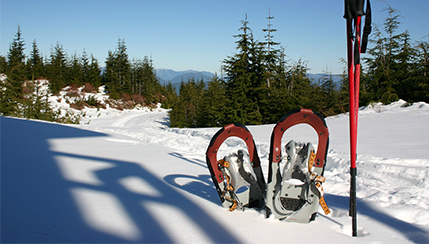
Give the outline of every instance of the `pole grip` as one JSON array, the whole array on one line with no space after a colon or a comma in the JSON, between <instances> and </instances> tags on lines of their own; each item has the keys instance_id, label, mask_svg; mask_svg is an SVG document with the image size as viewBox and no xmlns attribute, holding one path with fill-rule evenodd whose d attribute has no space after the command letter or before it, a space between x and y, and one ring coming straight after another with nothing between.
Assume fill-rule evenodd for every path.
<instances>
[{"instance_id":1,"label":"pole grip","mask_svg":"<svg viewBox=\"0 0 429 244\"><path fill-rule=\"evenodd\" d=\"M363 16L364 14L363 5L364 7L364 0L356 0L356 15L359 16Z\"/></svg>"},{"instance_id":2,"label":"pole grip","mask_svg":"<svg viewBox=\"0 0 429 244\"><path fill-rule=\"evenodd\" d=\"M350 0L344 0L344 14L343 18L347 19L351 19L352 17L352 15L350 7Z\"/></svg>"}]
</instances>

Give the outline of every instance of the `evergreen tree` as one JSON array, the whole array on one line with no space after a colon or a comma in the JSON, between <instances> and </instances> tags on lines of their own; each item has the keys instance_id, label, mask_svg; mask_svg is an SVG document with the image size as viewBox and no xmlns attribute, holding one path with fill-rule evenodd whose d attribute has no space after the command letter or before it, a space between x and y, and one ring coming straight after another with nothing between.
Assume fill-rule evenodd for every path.
<instances>
[{"instance_id":1,"label":"evergreen tree","mask_svg":"<svg viewBox=\"0 0 429 244\"><path fill-rule=\"evenodd\" d=\"M45 70L43 59L37 46L36 40L34 40L32 44L32 48L29 59L27 60L27 64L29 73L28 78L32 80L33 80L37 79L46 75L44 68Z\"/></svg>"},{"instance_id":2,"label":"evergreen tree","mask_svg":"<svg viewBox=\"0 0 429 244\"><path fill-rule=\"evenodd\" d=\"M135 60L132 65L132 71L131 80L133 93L141 95L146 98L147 103L153 103L158 102L157 97L161 90L161 86L156 76L156 73L152 61L146 55L143 60Z\"/></svg>"},{"instance_id":3,"label":"evergreen tree","mask_svg":"<svg viewBox=\"0 0 429 244\"><path fill-rule=\"evenodd\" d=\"M333 81L332 74L325 71L323 77L319 80L319 84L314 89L314 93L319 93L312 97L317 109L321 113L325 116L331 116L339 113L340 109L339 98L339 93L335 86Z\"/></svg>"},{"instance_id":4,"label":"evergreen tree","mask_svg":"<svg viewBox=\"0 0 429 244\"><path fill-rule=\"evenodd\" d=\"M0 73L6 73L8 65L7 62L6 57L0 55Z\"/></svg>"},{"instance_id":5,"label":"evergreen tree","mask_svg":"<svg viewBox=\"0 0 429 244\"><path fill-rule=\"evenodd\" d=\"M287 63L286 56L284 48L282 48L278 53L277 61L276 66L272 67L273 71L271 72L270 81L271 85L269 89L269 104L267 109L268 113L264 114L264 118L267 123L275 123L287 112L293 109L293 102L291 99L291 94L289 90L290 86L290 75L289 68Z\"/></svg>"},{"instance_id":6,"label":"evergreen tree","mask_svg":"<svg viewBox=\"0 0 429 244\"><path fill-rule=\"evenodd\" d=\"M177 103L178 97L177 92L175 88L172 84L170 80L169 82L162 87L162 93L164 94L165 98L164 102L162 103L162 107L166 109L169 109L173 107L173 105Z\"/></svg>"},{"instance_id":7,"label":"evergreen tree","mask_svg":"<svg viewBox=\"0 0 429 244\"><path fill-rule=\"evenodd\" d=\"M68 71L67 56L63 47L63 46L58 43L51 51L50 60L48 67L48 78L50 81L50 88L53 93L57 93L64 87L69 84L67 81Z\"/></svg>"},{"instance_id":8,"label":"evergreen tree","mask_svg":"<svg viewBox=\"0 0 429 244\"><path fill-rule=\"evenodd\" d=\"M261 46L255 43L251 29L248 27L247 14L245 19L242 23L242 27L238 30L243 32L239 35L233 36L239 40L237 42L236 40L238 53L233 56L230 56L223 61L223 69L226 75L226 89L227 103L226 120L232 122L239 122L243 124L260 124L262 121L262 116L258 108L256 93L254 87L262 77L258 77L261 68L259 62L260 58L254 55L259 55L258 50L253 49Z\"/></svg>"},{"instance_id":9,"label":"evergreen tree","mask_svg":"<svg viewBox=\"0 0 429 244\"><path fill-rule=\"evenodd\" d=\"M300 59L292 66L288 73L289 84L288 88L292 103L291 105L294 109L303 108L314 108L311 98L312 90L311 82L307 75L308 68L305 62Z\"/></svg>"},{"instance_id":10,"label":"evergreen tree","mask_svg":"<svg viewBox=\"0 0 429 244\"><path fill-rule=\"evenodd\" d=\"M0 107L2 115L20 115L18 104L23 101L23 91L22 86L24 81L26 77L25 56L24 52L25 46L24 40L22 38L22 33L19 25L18 29L14 39L10 46L8 54L7 67L6 73L7 77L6 81L1 85L1 103Z\"/></svg>"},{"instance_id":11,"label":"evergreen tree","mask_svg":"<svg viewBox=\"0 0 429 244\"><path fill-rule=\"evenodd\" d=\"M385 20L384 25L384 29L387 36L384 36L376 25L374 29L375 40L369 40L376 45L368 50L368 52L373 58L367 58L366 61L369 67L369 79L372 83L371 88L374 93L375 100L380 100L386 104L398 100L396 88L399 81L396 73L401 68L398 64L398 54L400 51L400 42L399 42L401 35L395 34L400 24L399 19L401 17L398 10L394 9L390 5L382 11L388 11L388 16Z\"/></svg>"},{"instance_id":12,"label":"evergreen tree","mask_svg":"<svg viewBox=\"0 0 429 244\"><path fill-rule=\"evenodd\" d=\"M199 116L198 125L202 127L217 127L222 126L226 124L225 115L226 106L227 102L225 84L223 80L215 76L211 80L208 84L208 86L204 93L202 103L202 107L199 112Z\"/></svg>"},{"instance_id":13,"label":"evergreen tree","mask_svg":"<svg viewBox=\"0 0 429 244\"><path fill-rule=\"evenodd\" d=\"M202 108L202 100L205 87L204 83L202 80L198 83L191 79L186 83L183 81L181 82L179 99L173 106L172 110L170 112L170 125L173 127L177 127L181 128L186 127L196 127L200 126L198 123L199 118L198 117Z\"/></svg>"},{"instance_id":14,"label":"evergreen tree","mask_svg":"<svg viewBox=\"0 0 429 244\"><path fill-rule=\"evenodd\" d=\"M116 72L116 66L117 66L114 52L113 52L109 50L108 52L108 56L106 59L105 63L106 65L104 73L103 71L102 81L104 85L106 85L107 90L110 94L111 99L115 99L119 98L119 86L117 81Z\"/></svg>"},{"instance_id":15,"label":"evergreen tree","mask_svg":"<svg viewBox=\"0 0 429 244\"><path fill-rule=\"evenodd\" d=\"M90 77L89 79L90 61L88 55L85 49L84 49L82 54L80 58L81 74L81 79L80 83L83 84L87 83L91 84Z\"/></svg>"},{"instance_id":16,"label":"evergreen tree","mask_svg":"<svg viewBox=\"0 0 429 244\"><path fill-rule=\"evenodd\" d=\"M81 63L81 60L76 53L71 57L67 75L66 82L69 84L79 85L78 86L85 84L83 83L82 82L84 77L83 74L83 67Z\"/></svg>"},{"instance_id":17,"label":"evergreen tree","mask_svg":"<svg viewBox=\"0 0 429 244\"><path fill-rule=\"evenodd\" d=\"M415 54L412 65L413 69L408 72L409 76L402 81L403 87L401 97L408 102L416 102L423 101L427 103L429 102L429 42L419 42L414 49Z\"/></svg>"},{"instance_id":18,"label":"evergreen tree","mask_svg":"<svg viewBox=\"0 0 429 244\"><path fill-rule=\"evenodd\" d=\"M119 98L121 93L132 93L131 76L131 65L129 61L128 56L126 45L124 40L119 39L117 48L115 52L109 51L108 53L108 57L106 60L106 70L104 76L104 81L112 98Z\"/></svg>"},{"instance_id":19,"label":"evergreen tree","mask_svg":"<svg viewBox=\"0 0 429 244\"><path fill-rule=\"evenodd\" d=\"M16 35L15 33L15 38L10 46L8 56L8 65L9 70L13 69L14 68L19 68L23 69L23 67L22 67L25 63L25 56L24 52L25 48L25 43L23 39L22 38L22 33L19 25L18 24L18 29Z\"/></svg>"},{"instance_id":20,"label":"evergreen tree","mask_svg":"<svg viewBox=\"0 0 429 244\"><path fill-rule=\"evenodd\" d=\"M86 71L88 73L83 73L85 74L85 81L91 84L95 87L99 87L102 84L99 64L97 59L91 54L91 61L88 68L84 68L84 72Z\"/></svg>"},{"instance_id":21,"label":"evergreen tree","mask_svg":"<svg viewBox=\"0 0 429 244\"><path fill-rule=\"evenodd\" d=\"M269 10L268 23L267 28L262 31L266 33L265 38L265 42L261 43L266 46L266 53L265 58L267 82L267 86L270 87L271 85L272 80L275 75L275 68L277 65L279 54L279 50L275 48L277 45L281 44L274 41L273 40L273 33L277 31L277 29L273 28L272 27L271 20L275 18L271 15Z\"/></svg>"}]
</instances>

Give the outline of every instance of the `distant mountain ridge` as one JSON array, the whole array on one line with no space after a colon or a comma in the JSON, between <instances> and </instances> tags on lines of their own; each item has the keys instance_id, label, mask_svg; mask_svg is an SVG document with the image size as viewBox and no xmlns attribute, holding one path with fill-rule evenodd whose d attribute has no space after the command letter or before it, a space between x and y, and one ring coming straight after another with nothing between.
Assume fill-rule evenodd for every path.
<instances>
[{"instance_id":1,"label":"distant mountain ridge","mask_svg":"<svg viewBox=\"0 0 429 244\"><path fill-rule=\"evenodd\" d=\"M313 74L309 73L307 74L308 78L313 82L311 83L317 84L319 80L321 80L326 77L327 78L332 78L333 83L337 86L339 87L340 83L341 83L342 77L340 74L334 74L330 75L330 74L319 73Z\"/></svg>"},{"instance_id":2,"label":"distant mountain ridge","mask_svg":"<svg viewBox=\"0 0 429 244\"><path fill-rule=\"evenodd\" d=\"M200 81L202 78L205 83L208 83L216 74L206 71L201 71L191 70L181 71L177 71L170 69L156 69L156 75L161 85L166 85L169 81L175 88L178 93L180 89L180 85L182 81L186 82L190 79L194 79L196 81ZM311 73L306 74L313 84L318 84L319 81L326 77L328 78L331 77L336 88L339 88L342 77L338 74L332 74L332 75L320 73L313 74Z\"/></svg>"},{"instance_id":3,"label":"distant mountain ridge","mask_svg":"<svg viewBox=\"0 0 429 244\"><path fill-rule=\"evenodd\" d=\"M215 75L215 74L210 72L204 71L189 70L183 71L177 71L170 69L156 69L156 75L162 85L163 85L169 82L169 81L173 84L177 83L181 83L181 81L187 82L191 78L197 81L203 79L204 82L207 82L211 80Z\"/></svg>"}]
</instances>

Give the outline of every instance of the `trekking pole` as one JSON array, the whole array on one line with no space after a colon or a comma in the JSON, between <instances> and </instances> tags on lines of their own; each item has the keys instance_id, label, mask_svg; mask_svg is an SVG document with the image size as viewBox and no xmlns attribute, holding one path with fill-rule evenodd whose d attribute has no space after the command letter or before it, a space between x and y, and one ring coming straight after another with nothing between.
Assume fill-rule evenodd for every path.
<instances>
[{"instance_id":1,"label":"trekking pole","mask_svg":"<svg viewBox=\"0 0 429 244\"><path fill-rule=\"evenodd\" d=\"M349 89L349 112L350 134L350 163L351 161L350 172L351 177L350 186L350 197L349 214L352 218L352 236L357 237L357 216L356 193L356 180L357 170L356 166L357 154L357 133L358 119L359 97L360 69L360 57L361 49L364 53L366 49L367 39L371 31L371 13L369 0L367 0L367 14L365 24L362 50L361 47L361 19L364 14L363 9L364 0L345 0L345 9L344 18L346 19L347 33L347 54Z\"/></svg>"}]
</instances>

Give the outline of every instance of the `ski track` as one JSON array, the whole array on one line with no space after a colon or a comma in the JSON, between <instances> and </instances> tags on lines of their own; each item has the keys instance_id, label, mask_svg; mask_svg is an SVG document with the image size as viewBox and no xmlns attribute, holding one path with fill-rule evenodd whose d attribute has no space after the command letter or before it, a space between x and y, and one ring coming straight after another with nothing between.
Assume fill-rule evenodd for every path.
<instances>
[{"instance_id":1,"label":"ski track","mask_svg":"<svg viewBox=\"0 0 429 244\"><path fill-rule=\"evenodd\" d=\"M429 200L429 183L427 179L429 176L429 160L418 159L383 158L367 155L359 155L357 165L358 170L357 181L357 197L371 203L383 211L392 216L407 222L423 225L429 225L429 220L428 206ZM349 155L331 150L328 155L328 161L325 173L327 181L324 187L327 193L345 196L349 194L346 190L350 182L349 167Z\"/></svg>"},{"instance_id":2,"label":"ski track","mask_svg":"<svg viewBox=\"0 0 429 244\"><path fill-rule=\"evenodd\" d=\"M413 159L380 157L372 155L359 155L357 163L358 170L357 183L357 198L383 213L406 222L427 227L429 223L429 182L425 179L429 178L429 159ZM194 129L186 128L181 129L169 127L168 111L160 109L150 112L146 111L126 111L119 113L117 117L111 116L107 117L112 123L106 123L103 117L92 118L93 122L89 121L90 129L111 134L111 133L129 137L128 143L147 143L161 145L172 149L188 157L203 159L211 138L221 128L198 128ZM349 152L344 152L331 148L328 154L325 175L327 179L324 188L326 194L349 197L350 176L349 172L350 162ZM231 137L226 140L218 150L218 159L241 148L246 149L245 143L239 138ZM264 177L267 178L268 172L269 140L259 141L254 138L263 169ZM391 110L400 107L399 102L388 106L375 105L360 110L359 116L364 117L376 113L384 115L392 113ZM422 110L429 110L427 104L413 104L414 114L419 114ZM332 207L332 217L342 218L347 215L343 210ZM335 120L346 120L347 114L335 116ZM369 234L367 230L360 230L362 235ZM101 123L96 122L101 119Z\"/></svg>"},{"instance_id":3,"label":"ski track","mask_svg":"<svg viewBox=\"0 0 429 244\"><path fill-rule=\"evenodd\" d=\"M358 162L358 198L370 202L393 216L410 223L429 225L428 207L429 199L429 182L425 179L429 178L429 160L422 159L383 158L370 155L359 155ZM123 115L108 127L96 127L99 131L127 136L137 141L162 145L176 150L182 153L193 154L198 158L205 154L208 145L212 137L219 128L192 129L187 128L181 129L168 127L169 119L166 111L160 110L149 113L130 113ZM348 188L350 180L349 169L349 154L335 151L335 149L331 149L328 154L328 160L325 173L327 180L324 187L326 193L344 196L349 196ZM244 147L246 146L240 138L228 138L219 149L218 158ZM267 177L269 143L256 141L256 145L261 159L265 177ZM374 110L363 111L363 115L372 113ZM408 207L399 210L397 204Z\"/></svg>"}]
</instances>

